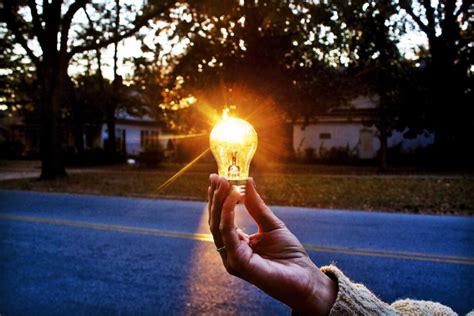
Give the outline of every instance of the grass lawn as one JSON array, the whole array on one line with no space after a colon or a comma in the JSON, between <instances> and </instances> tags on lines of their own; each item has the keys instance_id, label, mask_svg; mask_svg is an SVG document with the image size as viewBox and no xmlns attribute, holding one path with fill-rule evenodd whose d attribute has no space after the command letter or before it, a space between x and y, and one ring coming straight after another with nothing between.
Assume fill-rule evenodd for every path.
<instances>
[{"instance_id":1,"label":"grass lawn","mask_svg":"<svg viewBox=\"0 0 474 316\"><path fill-rule=\"evenodd\" d=\"M308 165L275 165L270 167L255 169L254 175L258 189L268 204L358 210L375 210L420 213L474 215L474 176L429 174L423 172L413 174L413 170L406 169L393 171L392 174L380 176L373 167L339 167ZM169 186L161 191L156 190L182 166L175 164L169 164L162 168L150 171L128 166L94 169L70 170L68 178L54 181L39 181L35 179L0 180L0 189L11 189L125 196L135 196L155 198L172 198L202 200L206 199L209 173L214 171L214 164L202 163L193 167L181 176Z\"/></svg>"}]
</instances>

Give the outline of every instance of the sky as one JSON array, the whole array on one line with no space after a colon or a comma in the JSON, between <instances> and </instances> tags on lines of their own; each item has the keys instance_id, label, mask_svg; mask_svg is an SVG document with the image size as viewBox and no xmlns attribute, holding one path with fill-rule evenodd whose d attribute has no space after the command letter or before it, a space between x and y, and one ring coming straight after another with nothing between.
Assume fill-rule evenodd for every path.
<instances>
[{"instance_id":1,"label":"sky","mask_svg":"<svg viewBox=\"0 0 474 316\"><path fill-rule=\"evenodd\" d=\"M159 22L151 28L142 28L140 32L145 35L145 43L154 48L154 42L160 44L162 48L162 54L180 55L186 50L186 42L180 42L176 39L169 40L169 36L173 31L173 26L165 32L161 32L158 36L154 35L156 30L165 26L164 22ZM123 61L129 58L144 56L144 54L141 50L141 44L135 37L131 37L120 42L118 51L119 57L118 74L124 78L130 75L132 71L131 66ZM422 32L417 30L411 30L407 33L402 35L399 39L398 47L404 56L409 59L415 59L417 49L421 46L428 47L426 35ZM104 78L113 79L113 60L114 46L110 45L102 50L102 67ZM73 76L77 74L85 72L86 65L82 64L72 63L69 68L69 74ZM81 11L79 11L72 22L81 23L85 23L87 20L85 14ZM38 55L42 53L38 45L33 42L29 45ZM121 0L121 4L132 4L137 5L138 2L133 0ZM30 15L29 10L25 9L22 13L28 21ZM19 53L23 51L19 46L16 51ZM9 71L0 69L0 72Z\"/></svg>"},{"instance_id":2,"label":"sky","mask_svg":"<svg viewBox=\"0 0 474 316\"><path fill-rule=\"evenodd\" d=\"M145 38L145 42L149 47L154 47L154 42L160 44L162 48L162 54L181 55L186 49L186 42L179 42L175 39L169 41L169 35L172 35L174 25L167 31L155 36L156 30L165 26L164 22L159 22L152 28L142 28L140 33L147 34ZM131 65L124 62L124 60L134 57L141 57L143 53L140 48L141 44L136 38L132 37L120 42L118 51L119 59L118 73L122 78L126 78L132 71ZM409 31L401 36L397 45L402 54L408 59L417 59L416 53L419 47L428 47L428 41L426 35L417 29ZM114 46L110 45L102 50L102 68L104 77L113 80L113 60ZM68 72L72 75L85 71L85 66L71 65ZM137 2L132 0L121 0L124 2Z\"/></svg>"}]
</instances>

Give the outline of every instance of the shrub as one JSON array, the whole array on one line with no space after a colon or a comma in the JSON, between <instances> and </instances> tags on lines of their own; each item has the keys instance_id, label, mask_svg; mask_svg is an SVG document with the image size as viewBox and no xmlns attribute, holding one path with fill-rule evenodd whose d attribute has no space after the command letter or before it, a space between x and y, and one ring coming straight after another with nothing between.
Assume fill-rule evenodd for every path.
<instances>
[{"instance_id":1,"label":"shrub","mask_svg":"<svg viewBox=\"0 0 474 316\"><path fill-rule=\"evenodd\" d=\"M327 149L328 148L320 147L319 154L316 160L318 163L333 164L353 164L357 162L358 158L355 150L350 150L352 149L348 146L344 147L335 147Z\"/></svg>"},{"instance_id":2,"label":"shrub","mask_svg":"<svg viewBox=\"0 0 474 316\"><path fill-rule=\"evenodd\" d=\"M175 161L178 162L183 163L191 161L194 159L209 147L209 141L207 137L197 137L193 138L187 138L179 140L175 145ZM210 152L204 156L201 160L208 161L212 161L212 155Z\"/></svg>"},{"instance_id":3,"label":"shrub","mask_svg":"<svg viewBox=\"0 0 474 316\"><path fill-rule=\"evenodd\" d=\"M314 162L316 158L315 153L315 149L311 147L307 147L309 148L305 148L304 153L305 151L305 161L308 162Z\"/></svg>"},{"instance_id":4,"label":"shrub","mask_svg":"<svg viewBox=\"0 0 474 316\"><path fill-rule=\"evenodd\" d=\"M15 141L5 141L1 143L0 144L0 157L2 158L11 159L15 159L22 158L22 157L24 153L24 146L21 142Z\"/></svg>"},{"instance_id":5,"label":"shrub","mask_svg":"<svg viewBox=\"0 0 474 316\"><path fill-rule=\"evenodd\" d=\"M165 153L163 147L160 145L156 145L151 147L147 147L144 151L139 154L138 159L139 163L146 167L151 168L158 167L163 161L165 157Z\"/></svg>"}]
</instances>

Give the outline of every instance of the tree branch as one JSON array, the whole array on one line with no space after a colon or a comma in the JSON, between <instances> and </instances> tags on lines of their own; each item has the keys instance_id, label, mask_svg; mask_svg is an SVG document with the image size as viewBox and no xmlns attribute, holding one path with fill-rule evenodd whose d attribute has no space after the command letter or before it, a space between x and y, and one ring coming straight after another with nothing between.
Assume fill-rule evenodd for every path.
<instances>
[{"instance_id":1,"label":"tree branch","mask_svg":"<svg viewBox=\"0 0 474 316\"><path fill-rule=\"evenodd\" d=\"M22 31L25 27L26 23L23 19L13 12L12 7L10 1L6 1L3 8L5 21L8 27L15 37L18 44L20 44L26 52L28 56L31 60L37 67L41 64L39 59L28 46L27 39L23 36Z\"/></svg>"},{"instance_id":2,"label":"tree branch","mask_svg":"<svg viewBox=\"0 0 474 316\"><path fill-rule=\"evenodd\" d=\"M66 53L67 51L67 43L69 30L74 16L77 12L80 9L86 5L90 0L77 0L72 4L70 5L66 13L63 18L61 29L61 34L60 51Z\"/></svg>"},{"instance_id":3,"label":"tree branch","mask_svg":"<svg viewBox=\"0 0 474 316\"><path fill-rule=\"evenodd\" d=\"M454 16L457 17L462 13L467 13L470 5L472 5L470 0L463 0L461 5L457 11L455 12Z\"/></svg>"},{"instance_id":4,"label":"tree branch","mask_svg":"<svg viewBox=\"0 0 474 316\"><path fill-rule=\"evenodd\" d=\"M38 40L40 44L40 46L43 46L44 40L44 32L39 14L38 13L36 3L34 0L28 0L28 5L31 11L33 24L34 32L38 38Z\"/></svg>"},{"instance_id":5,"label":"tree branch","mask_svg":"<svg viewBox=\"0 0 474 316\"><path fill-rule=\"evenodd\" d=\"M434 30L435 28L435 13L433 8L431 5L431 1L429 0L423 0L423 5L425 9L426 15L426 17L428 21L428 28Z\"/></svg>"},{"instance_id":6,"label":"tree branch","mask_svg":"<svg viewBox=\"0 0 474 316\"><path fill-rule=\"evenodd\" d=\"M145 19L137 24L132 28L122 33L117 36L112 36L112 37L102 41L88 44L81 46L76 46L71 48L69 55L71 57L76 54L105 47L113 43L118 42L126 38L131 36L140 30L144 26L146 25L149 19Z\"/></svg>"},{"instance_id":7,"label":"tree branch","mask_svg":"<svg viewBox=\"0 0 474 316\"><path fill-rule=\"evenodd\" d=\"M414 12L410 4L405 1L401 1L399 2L402 9L404 9L415 22L420 28L423 32L427 34L428 37L431 37L432 32L431 31L428 27L428 26L424 24L421 20Z\"/></svg>"},{"instance_id":8,"label":"tree branch","mask_svg":"<svg viewBox=\"0 0 474 316\"><path fill-rule=\"evenodd\" d=\"M148 21L154 17L160 16L158 15L164 12L177 2L175 1L166 1L162 0L159 2L160 6L152 5L150 10L148 11L140 16L136 17L134 23L134 27L130 29L125 31L117 36L113 36L110 38L97 42L87 44L87 43L81 46L76 46L71 48L68 54L70 59L74 55L78 53L82 53L91 50L102 48L131 36L140 30L144 26L148 23Z\"/></svg>"}]
</instances>

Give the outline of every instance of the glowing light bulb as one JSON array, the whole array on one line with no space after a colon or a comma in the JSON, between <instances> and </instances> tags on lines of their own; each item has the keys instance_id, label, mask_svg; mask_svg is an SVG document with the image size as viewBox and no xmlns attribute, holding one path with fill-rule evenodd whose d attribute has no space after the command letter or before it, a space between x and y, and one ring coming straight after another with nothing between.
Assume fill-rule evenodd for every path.
<instances>
[{"instance_id":1,"label":"glowing light bulb","mask_svg":"<svg viewBox=\"0 0 474 316\"><path fill-rule=\"evenodd\" d=\"M256 132L252 125L244 120L228 116L228 110L224 110L224 114L222 120L215 125L210 134L210 147L218 166L218 174L228 179L230 183L234 186L241 195L245 195L245 184L249 174L250 163L256 151L258 141Z\"/></svg>"}]
</instances>

